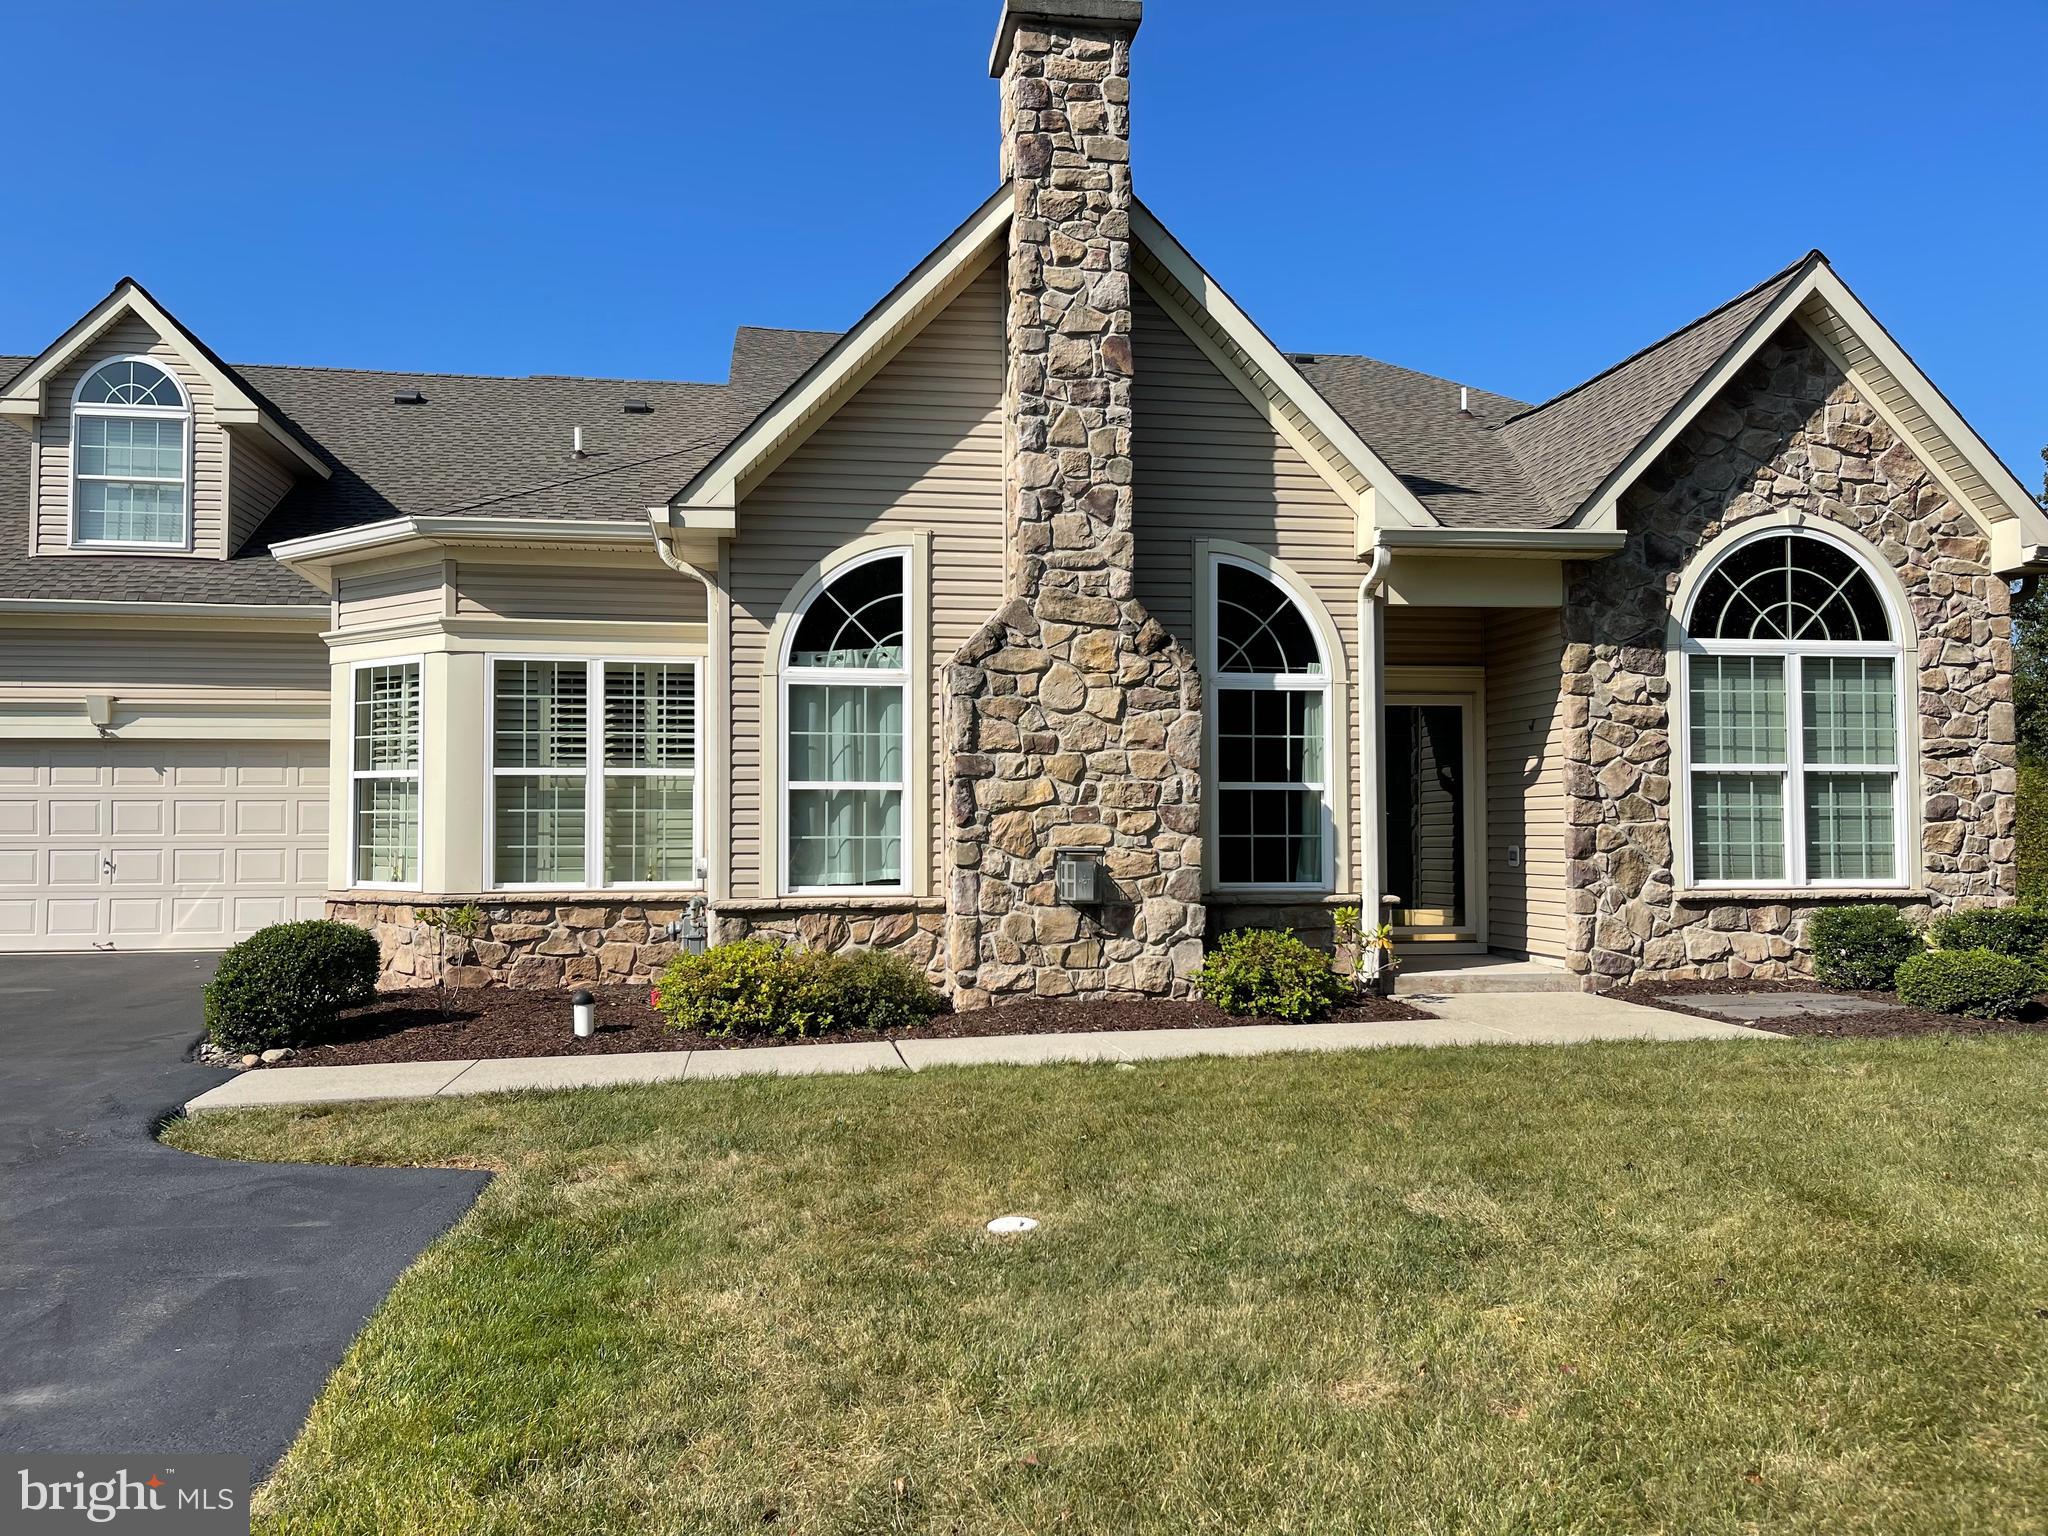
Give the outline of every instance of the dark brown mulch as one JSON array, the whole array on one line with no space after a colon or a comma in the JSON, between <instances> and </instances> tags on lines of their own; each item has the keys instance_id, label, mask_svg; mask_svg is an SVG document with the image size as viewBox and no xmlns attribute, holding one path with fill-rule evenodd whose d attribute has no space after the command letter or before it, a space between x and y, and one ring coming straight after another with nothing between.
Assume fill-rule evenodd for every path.
<instances>
[{"instance_id":1,"label":"dark brown mulch","mask_svg":"<svg viewBox=\"0 0 2048 1536\"><path fill-rule=\"evenodd\" d=\"M381 995L376 1001L343 1016L341 1041L296 1052L282 1067L774 1046L818 1042L778 1038L721 1039L669 1029L649 1004L647 987L595 988L597 1033L585 1040L572 1035L569 990L454 989L443 995L427 989ZM962 1014L943 1013L918 1028L893 1031L842 1031L823 1038L836 1042L1176 1028L1210 1028L1285 1021L1236 1017L1201 1002L1080 1003L1030 1001ZM1331 1020L1429 1020L1433 1016L1396 1000L1362 999L1330 1013Z\"/></svg>"},{"instance_id":2,"label":"dark brown mulch","mask_svg":"<svg viewBox=\"0 0 2048 1536\"><path fill-rule=\"evenodd\" d=\"M1891 993L1876 991L1833 991L1813 982L1781 982L1759 980L1736 982L1712 981L1679 981L1631 986L1608 994L1623 1000L1726 1023L1723 1016L1663 999L1678 996L1705 996L1777 991L1814 992L1891 1004L1885 1010L1826 1017L1802 1016L1743 1022L1753 1027L1788 1036L1826 1038L1892 1038L1936 1034L1976 1035L2048 1032L2048 1009L2040 998L2018 1019L1978 1019L1901 1006Z\"/></svg>"}]
</instances>

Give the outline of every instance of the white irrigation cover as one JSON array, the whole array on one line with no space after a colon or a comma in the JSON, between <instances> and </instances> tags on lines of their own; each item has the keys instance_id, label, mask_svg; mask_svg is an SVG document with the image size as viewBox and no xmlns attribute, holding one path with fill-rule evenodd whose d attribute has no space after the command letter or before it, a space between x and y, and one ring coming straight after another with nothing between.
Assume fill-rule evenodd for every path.
<instances>
[{"instance_id":1,"label":"white irrigation cover","mask_svg":"<svg viewBox=\"0 0 2048 1536\"><path fill-rule=\"evenodd\" d=\"M1036 1229L1040 1225L1036 1219L1021 1215L1006 1215L994 1219L987 1223L986 1229L990 1234L1004 1235L1025 1233Z\"/></svg>"}]
</instances>

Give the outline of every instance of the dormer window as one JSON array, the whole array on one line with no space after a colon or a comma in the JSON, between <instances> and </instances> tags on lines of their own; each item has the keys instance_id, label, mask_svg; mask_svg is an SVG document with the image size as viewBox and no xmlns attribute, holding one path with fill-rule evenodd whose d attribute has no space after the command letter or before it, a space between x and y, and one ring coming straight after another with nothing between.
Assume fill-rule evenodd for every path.
<instances>
[{"instance_id":1,"label":"dormer window","mask_svg":"<svg viewBox=\"0 0 2048 1536\"><path fill-rule=\"evenodd\" d=\"M77 546L184 549L190 546L189 479L191 414L186 394L168 373L142 358L120 358L101 365L83 380L73 399L73 478L72 543Z\"/></svg>"}]
</instances>

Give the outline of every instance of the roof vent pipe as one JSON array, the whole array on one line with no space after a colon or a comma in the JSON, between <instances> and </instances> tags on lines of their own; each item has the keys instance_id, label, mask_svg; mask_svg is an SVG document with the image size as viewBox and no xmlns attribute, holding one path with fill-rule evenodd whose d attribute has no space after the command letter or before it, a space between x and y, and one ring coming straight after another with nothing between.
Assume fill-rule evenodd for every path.
<instances>
[{"instance_id":1,"label":"roof vent pipe","mask_svg":"<svg viewBox=\"0 0 2048 1536\"><path fill-rule=\"evenodd\" d=\"M575 458L582 459L586 456L584 445L583 429L580 425L573 428L572 452Z\"/></svg>"},{"instance_id":2,"label":"roof vent pipe","mask_svg":"<svg viewBox=\"0 0 2048 1536\"><path fill-rule=\"evenodd\" d=\"M1473 417L1469 402L1469 387L1460 385L1460 393L1459 416L1467 418Z\"/></svg>"}]
</instances>

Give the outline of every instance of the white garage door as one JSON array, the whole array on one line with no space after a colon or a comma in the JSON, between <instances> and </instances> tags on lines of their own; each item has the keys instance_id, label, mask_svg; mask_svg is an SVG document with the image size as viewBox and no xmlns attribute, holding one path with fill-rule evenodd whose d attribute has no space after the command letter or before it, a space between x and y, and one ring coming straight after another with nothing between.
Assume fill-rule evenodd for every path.
<instances>
[{"instance_id":1,"label":"white garage door","mask_svg":"<svg viewBox=\"0 0 2048 1536\"><path fill-rule=\"evenodd\" d=\"M109 743L0 741L0 950L216 949L273 922L321 915L325 882L328 765L325 744L241 743Z\"/></svg>"}]
</instances>

